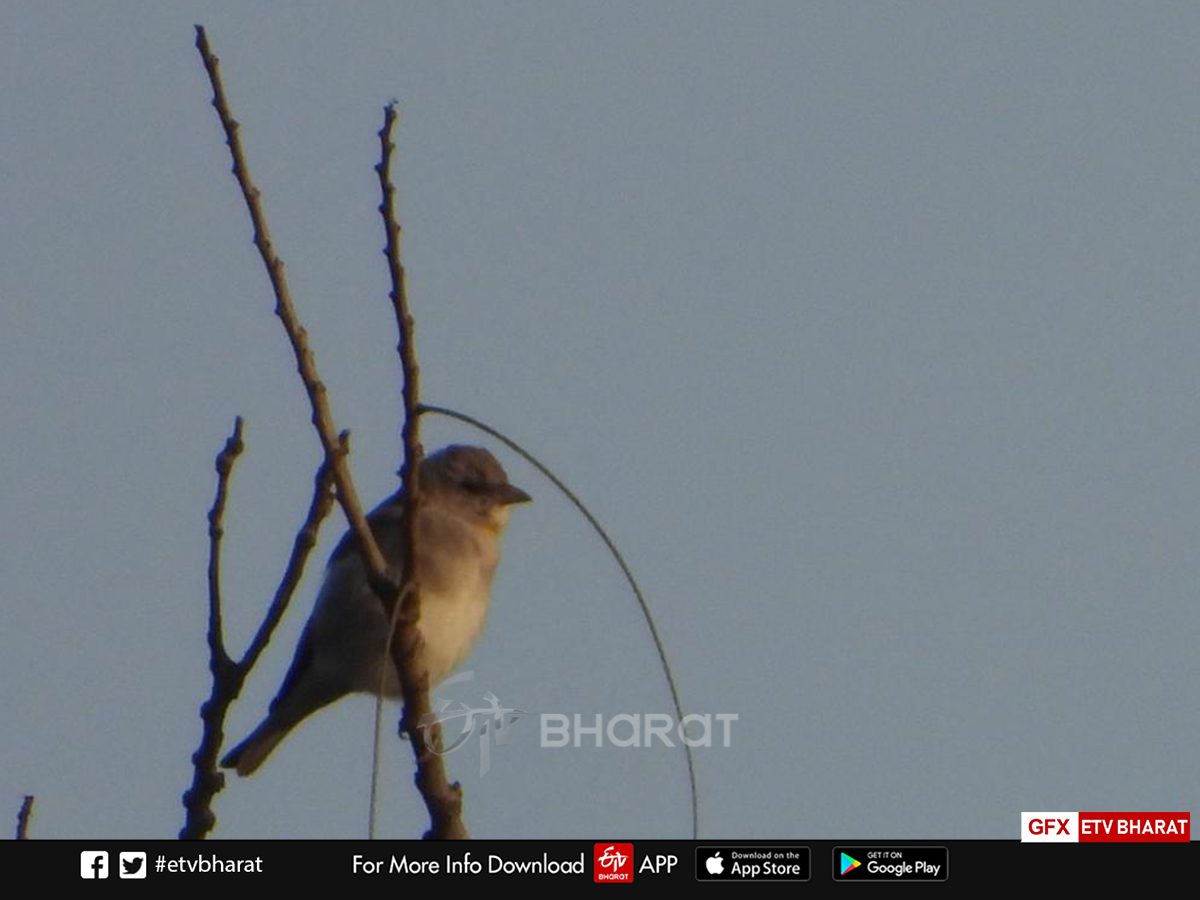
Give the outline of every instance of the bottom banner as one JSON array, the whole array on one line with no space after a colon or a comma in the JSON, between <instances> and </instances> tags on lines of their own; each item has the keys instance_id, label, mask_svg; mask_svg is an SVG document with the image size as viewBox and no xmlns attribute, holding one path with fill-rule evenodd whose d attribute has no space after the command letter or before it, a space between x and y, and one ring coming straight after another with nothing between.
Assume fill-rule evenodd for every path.
<instances>
[{"instance_id":1,"label":"bottom banner","mask_svg":"<svg viewBox=\"0 0 1200 900\"><path fill-rule=\"evenodd\" d=\"M402 889L405 881L538 881L564 886L591 883L689 887L704 883L776 883L790 887L852 881L945 883L974 888L1006 883L1044 886L1060 881L1077 885L1088 874L1136 873L1143 886L1176 885L1199 859L1196 843L1045 844L1010 841L833 841L829 840L745 841L638 840L616 835L613 840L475 841L457 843L410 841L220 841L204 843L125 840L2 842L0 861L9 873L24 872L42 889L68 884L76 890L99 889L100 882L151 881L161 888L203 884L323 887L334 881L358 888Z\"/></svg>"}]
</instances>

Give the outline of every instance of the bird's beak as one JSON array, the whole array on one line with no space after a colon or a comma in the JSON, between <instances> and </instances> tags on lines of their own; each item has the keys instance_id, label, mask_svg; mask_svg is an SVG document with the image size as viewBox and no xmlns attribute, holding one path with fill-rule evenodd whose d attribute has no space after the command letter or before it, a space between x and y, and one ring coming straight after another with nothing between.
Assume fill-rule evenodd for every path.
<instances>
[{"instance_id":1,"label":"bird's beak","mask_svg":"<svg viewBox=\"0 0 1200 900\"><path fill-rule=\"evenodd\" d=\"M510 484L506 484L497 489L496 496L497 501L504 505L508 505L532 501L532 497L524 491Z\"/></svg>"}]
</instances>

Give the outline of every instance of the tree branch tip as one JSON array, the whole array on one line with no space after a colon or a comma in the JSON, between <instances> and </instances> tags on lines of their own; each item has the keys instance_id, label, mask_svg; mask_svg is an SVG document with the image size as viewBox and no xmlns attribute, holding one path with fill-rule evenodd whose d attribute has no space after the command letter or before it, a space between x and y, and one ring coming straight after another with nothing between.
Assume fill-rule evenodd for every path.
<instances>
[{"instance_id":1,"label":"tree branch tip","mask_svg":"<svg viewBox=\"0 0 1200 900\"><path fill-rule=\"evenodd\" d=\"M18 813L16 837L17 840L28 840L28 829L35 800L35 795L24 795L22 804Z\"/></svg>"}]
</instances>

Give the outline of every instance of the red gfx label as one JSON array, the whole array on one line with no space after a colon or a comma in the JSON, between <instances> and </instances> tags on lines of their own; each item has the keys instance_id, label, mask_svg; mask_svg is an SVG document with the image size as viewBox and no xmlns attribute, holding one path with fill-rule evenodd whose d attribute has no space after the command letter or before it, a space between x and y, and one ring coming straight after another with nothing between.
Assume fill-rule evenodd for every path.
<instances>
[{"instance_id":1,"label":"red gfx label","mask_svg":"<svg viewBox=\"0 0 1200 900\"><path fill-rule=\"evenodd\" d=\"M633 849L632 843L615 843L607 842L594 844L594 881L598 883L625 883L632 882L634 874Z\"/></svg>"}]
</instances>

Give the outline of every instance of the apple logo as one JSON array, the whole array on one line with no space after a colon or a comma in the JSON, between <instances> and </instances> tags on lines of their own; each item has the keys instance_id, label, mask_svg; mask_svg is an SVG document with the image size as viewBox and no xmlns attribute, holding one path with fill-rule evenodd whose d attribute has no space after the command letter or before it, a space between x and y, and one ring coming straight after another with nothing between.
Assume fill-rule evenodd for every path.
<instances>
[{"instance_id":1,"label":"apple logo","mask_svg":"<svg viewBox=\"0 0 1200 900\"><path fill-rule=\"evenodd\" d=\"M709 874L718 875L723 874L723 861L718 850L718 852L706 860L706 868Z\"/></svg>"}]
</instances>

